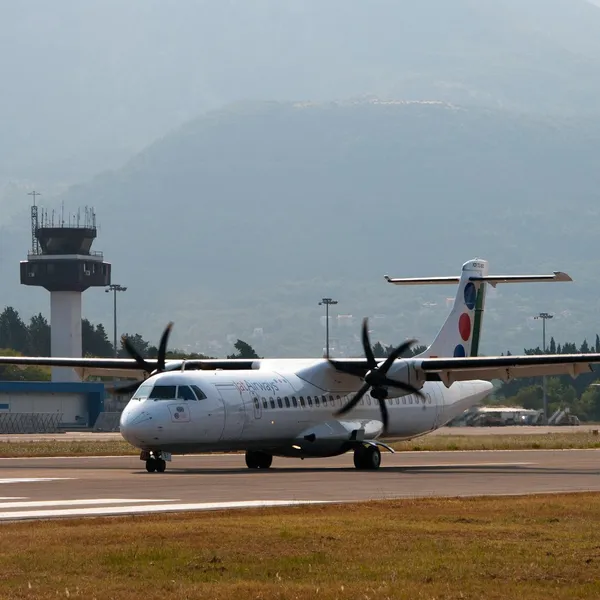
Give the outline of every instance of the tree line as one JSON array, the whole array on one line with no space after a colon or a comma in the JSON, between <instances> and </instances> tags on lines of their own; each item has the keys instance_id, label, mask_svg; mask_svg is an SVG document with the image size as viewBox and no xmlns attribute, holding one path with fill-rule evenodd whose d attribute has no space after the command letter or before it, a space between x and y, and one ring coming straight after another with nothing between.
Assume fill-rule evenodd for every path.
<instances>
[{"instance_id":1,"label":"tree line","mask_svg":"<svg viewBox=\"0 0 600 600\"><path fill-rule=\"evenodd\" d=\"M0 313L0 354L6 356L51 356L51 338L50 325L45 317L40 313L33 315L27 323L22 319L17 310L9 306ZM106 358L114 356L114 345L109 339L104 325L91 323L88 319L82 318L82 356L87 357L101 357ZM50 380L50 369L41 367L29 367L25 369L12 366L0 366L0 380L10 381L15 380ZM144 358L156 358L159 349L146 340L138 333L124 333ZM240 339L233 345L236 351L226 358L259 358L252 346ZM189 353L179 350L169 350L166 358L202 359L210 357L197 353ZM129 357L119 339L116 357L124 358Z\"/></svg>"}]
</instances>

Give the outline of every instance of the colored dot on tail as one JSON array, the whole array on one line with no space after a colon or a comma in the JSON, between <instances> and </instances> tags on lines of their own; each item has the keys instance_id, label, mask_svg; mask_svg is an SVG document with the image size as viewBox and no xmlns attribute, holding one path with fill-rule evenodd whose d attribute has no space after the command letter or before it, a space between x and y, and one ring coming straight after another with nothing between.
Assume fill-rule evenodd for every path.
<instances>
[{"instance_id":1,"label":"colored dot on tail","mask_svg":"<svg viewBox=\"0 0 600 600\"><path fill-rule=\"evenodd\" d=\"M466 355L465 349L463 345L460 344L455 347L454 352L454 357L465 357Z\"/></svg>"},{"instance_id":2,"label":"colored dot on tail","mask_svg":"<svg viewBox=\"0 0 600 600\"><path fill-rule=\"evenodd\" d=\"M475 306L476 302L476 290L475 285L470 281L465 287L464 293L464 297L465 303L469 310L473 310Z\"/></svg>"},{"instance_id":3,"label":"colored dot on tail","mask_svg":"<svg viewBox=\"0 0 600 600\"><path fill-rule=\"evenodd\" d=\"M458 326L459 328L459 332L463 340L466 341L468 340L471 334L471 321L470 317L467 313L463 313L460 317Z\"/></svg>"}]
</instances>

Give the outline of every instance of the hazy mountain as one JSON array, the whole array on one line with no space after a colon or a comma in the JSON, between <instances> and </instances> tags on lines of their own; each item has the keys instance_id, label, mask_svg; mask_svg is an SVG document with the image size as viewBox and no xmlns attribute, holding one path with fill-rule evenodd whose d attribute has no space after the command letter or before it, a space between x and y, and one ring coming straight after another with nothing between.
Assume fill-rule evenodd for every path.
<instances>
[{"instance_id":1,"label":"hazy mountain","mask_svg":"<svg viewBox=\"0 0 600 600\"><path fill-rule=\"evenodd\" d=\"M0 181L16 179L54 184L84 179L104 169L116 167L153 140L204 111L242 100L295 100L328 101L368 95L393 98L426 99L551 113L597 112L600 72L600 11L584 0L373 0L365 2L301 0L209 1L151 0L67 0L15 2L0 0L0 70L4 92L0 96Z\"/></svg>"},{"instance_id":2,"label":"hazy mountain","mask_svg":"<svg viewBox=\"0 0 600 600\"><path fill-rule=\"evenodd\" d=\"M490 260L493 272L569 271L577 284L504 286L491 296L483 350L495 352L539 343L539 327L529 317L542 310L558 314L548 330L565 340L596 333L598 252L597 245L600 127L594 119L537 118L503 110L464 108L444 104L372 102L338 104L270 103L237 106L200 117L145 149L124 167L72 188L62 198L68 210L84 204L95 205L102 228L96 247L114 264L114 281L130 287L119 299L123 328L156 339L164 322L176 320L175 344L223 344L228 333L250 340L263 354L317 354L322 343L320 298L329 294L341 302L334 313L354 315L333 335L350 344L363 315L377 315L374 335L389 343L414 335L427 342L443 320L453 288L400 289L384 283L383 275L455 275L463 262L478 255ZM18 258L23 258L30 238L25 218L3 235L1 275L8 284L4 302L32 310L47 309L47 293L15 285ZM99 291L86 292L86 316L111 323L110 299Z\"/></svg>"}]
</instances>

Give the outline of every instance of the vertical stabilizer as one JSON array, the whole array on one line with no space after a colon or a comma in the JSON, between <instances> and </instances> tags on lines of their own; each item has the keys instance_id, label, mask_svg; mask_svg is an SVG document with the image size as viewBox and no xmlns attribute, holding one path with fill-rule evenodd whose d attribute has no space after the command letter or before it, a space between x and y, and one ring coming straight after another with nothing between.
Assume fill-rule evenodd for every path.
<instances>
[{"instance_id":1,"label":"vertical stabilizer","mask_svg":"<svg viewBox=\"0 0 600 600\"><path fill-rule=\"evenodd\" d=\"M468 262L463 265L456 296L451 312L433 342L420 357L461 357L476 356L478 351L480 334L485 301L485 289L486 283L482 281L471 281L471 278L479 278L486 277L488 273L488 264L486 260L476 259Z\"/></svg>"}]
</instances>

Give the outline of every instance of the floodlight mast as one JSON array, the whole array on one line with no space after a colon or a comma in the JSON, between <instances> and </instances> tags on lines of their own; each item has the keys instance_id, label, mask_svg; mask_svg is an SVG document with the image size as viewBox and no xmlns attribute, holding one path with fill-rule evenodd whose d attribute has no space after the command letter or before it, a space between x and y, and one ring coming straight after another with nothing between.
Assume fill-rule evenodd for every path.
<instances>
[{"instance_id":1,"label":"floodlight mast","mask_svg":"<svg viewBox=\"0 0 600 600\"><path fill-rule=\"evenodd\" d=\"M114 347L113 349L114 357L117 358L118 351L117 344L117 292L124 292L128 289L118 284L110 284L105 290L106 293L113 292L113 339Z\"/></svg>"},{"instance_id":2,"label":"floodlight mast","mask_svg":"<svg viewBox=\"0 0 600 600\"><path fill-rule=\"evenodd\" d=\"M534 317L535 320L542 320L543 326L543 347L542 349L543 353L546 353L546 320L552 319L555 316L546 312L542 312L535 316ZM547 396L546 381L546 377L544 374L542 379L543 385L543 400L544 422L546 425L548 422L548 411Z\"/></svg>"},{"instance_id":3,"label":"floodlight mast","mask_svg":"<svg viewBox=\"0 0 600 600\"><path fill-rule=\"evenodd\" d=\"M326 358L330 358L329 330L329 306L338 304L338 301L334 300L330 298L323 298L319 305L325 305L326 309Z\"/></svg>"}]
</instances>

